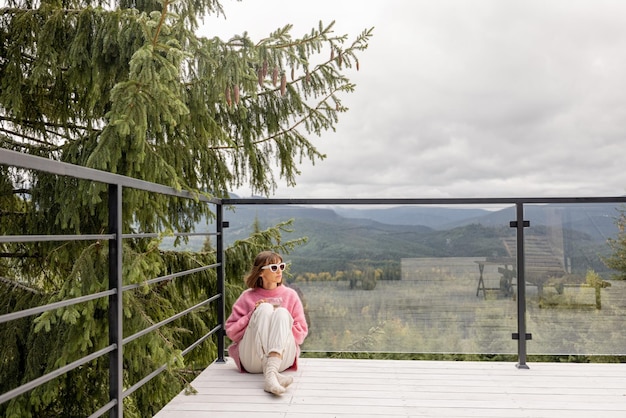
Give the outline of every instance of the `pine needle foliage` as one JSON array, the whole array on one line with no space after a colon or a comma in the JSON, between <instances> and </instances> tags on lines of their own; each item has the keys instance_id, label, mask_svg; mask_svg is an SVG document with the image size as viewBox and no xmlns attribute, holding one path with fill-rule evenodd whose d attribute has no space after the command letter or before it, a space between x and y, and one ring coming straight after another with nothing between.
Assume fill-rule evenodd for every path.
<instances>
[{"instance_id":1,"label":"pine needle foliage","mask_svg":"<svg viewBox=\"0 0 626 418\"><path fill-rule=\"evenodd\" d=\"M325 158L310 139L334 128L341 113L347 111L341 99L356 88L346 74L359 68L359 54L366 49L373 30L366 29L352 40L333 32L334 23L319 25L300 37L293 37L290 23L255 41L245 33L226 39L198 36L199 25L225 14L218 0L5 0L0 9L0 147L7 149L120 174L208 196L226 197L229 191L246 184L253 192L268 195L275 191L278 177L295 186L300 164ZM0 243L0 313L8 313L108 289L108 243L91 241ZM5 392L108 345L108 300L103 298L0 325L0 393ZM3 234L101 234L107 232L108 202L107 185L9 167L0 167L0 226ZM138 285L124 294L124 337L132 335L204 300L217 292L214 269L148 286L148 280L217 262L214 248L207 244L202 252L164 251L160 239L125 239L123 261L124 285ZM126 389L166 363L169 368L124 400L125 417L149 417L186 386L197 371L217 357L215 341L209 339L183 358L182 351L215 325L217 315L211 304L124 345L124 385ZM108 360L104 356L0 406L0 415L11 417L81 417L92 413L108 402ZM213 218L212 207L195 199L180 199L127 189L123 190L123 233L157 232L165 236L173 231L190 232L199 221ZM284 241L281 234L291 230L291 221L254 233L226 250L227 307L242 290L242 278L257 252L268 249L288 253L305 239Z\"/></svg>"}]
</instances>

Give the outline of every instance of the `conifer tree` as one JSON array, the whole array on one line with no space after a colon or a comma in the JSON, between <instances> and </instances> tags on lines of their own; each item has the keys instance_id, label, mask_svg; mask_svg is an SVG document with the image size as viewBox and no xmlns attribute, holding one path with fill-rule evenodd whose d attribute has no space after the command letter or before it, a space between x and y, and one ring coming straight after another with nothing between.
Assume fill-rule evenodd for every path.
<instances>
[{"instance_id":1,"label":"conifer tree","mask_svg":"<svg viewBox=\"0 0 626 418\"><path fill-rule=\"evenodd\" d=\"M608 239L608 243L613 252L610 256L605 257L603 260L608 267L615 270L616 272L613 276L614 279L619 280L626 280L626 208L621 208L618 216L615 222L618 229L617 237Z\"/></svg>"},{"instance_id":2,"label":"conifer tree","mask_svg":"<svg viewBox=\"0 0 626 418\"><path fill-rule=\"evenodd\" d=\"M275 191L277 176L294 186L302 162L324 158L310 138L334 128L340 114L346 111L340 97L356 88L347 77L348 70L359 70L358 54L366 48L372 30L365 30L352 41L333 32L333 24L321 24L302 37L293 37L289 23L256 42L245 33L226 40L197 36L200 23L224 14L218 0L5 0L0 9L0 147L7 149L112 172L189 191L221 197L238 186L247 185L255 192L267 195ZM107 246L100 242L0 244L0 294L0 312L6 313L107 289ZM106 300L98 300L0 325L0 394L107 345ZM0 225L3 234L94 234L107 230L107 186L0 166ZM209 311L198 312L124 346L125 387L133 385L147 373L167 363L172 367L124 400L126 417L149 417L184 387L191 369L204 367L215 358L215 346L210 340L183 359L179 352L209 330L215 315ZM12 417L59 416L88 416L108 401L107 358L102 358L0 406L0 415ZM143 286L125 293L124 330L126 336L154 324L215 292L215 274L210 270L183 281L173 280L158 286ZM211 216L211 208L204 204L124 190L123 232L190 232L200 220ZM132 239L124 242L124 281L129 284L215 262L215 251L209 244L199 253L162 250L157 239ZM281 232L291 228L288 222L253 234L227 249L226 270L233 285L227 287L227 300L232 301L241 290L237 286L253 255L265 248L287 253L303 240L281 241Z\"/></svg>"}]
</instances>

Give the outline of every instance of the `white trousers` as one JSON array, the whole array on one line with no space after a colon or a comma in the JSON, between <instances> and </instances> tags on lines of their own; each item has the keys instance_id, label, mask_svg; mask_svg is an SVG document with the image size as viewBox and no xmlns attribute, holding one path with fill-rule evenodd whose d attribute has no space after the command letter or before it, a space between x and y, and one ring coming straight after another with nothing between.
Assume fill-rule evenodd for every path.
<instances>
[{"instance_id":1,"label":"white trousers","mask_svg":"<svg viewBox=\"0 0 626 418\"><path fill-rule=\"evenodd\" d=\"M249 324L239 345L239 353L242 366L250 373L263 373L263 360L270 352L276 352L282 355L281 365L278 371L283 371L294 364L296 353L296 345L292 332L293 318L287 309L281 307L275 308L271 303L261 303L252 314Z\"/></svg>"}]
</instances>

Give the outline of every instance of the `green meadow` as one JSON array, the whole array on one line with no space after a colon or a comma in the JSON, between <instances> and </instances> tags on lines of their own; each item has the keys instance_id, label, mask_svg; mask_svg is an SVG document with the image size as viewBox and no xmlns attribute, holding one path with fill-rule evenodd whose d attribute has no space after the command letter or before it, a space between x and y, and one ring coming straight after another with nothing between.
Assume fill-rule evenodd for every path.
<instances>
[{"instance_id":1,"label":"green meadow","mask_svg":"<svg viewBox=\"0 0 626 418\"><path fill-rule=\"evenodd\" d=\"M512 334L517 332L517 315L516 284L513 295L504 297L498 290L490 290L477 296L478 270L475 258L446 258L403 259L401 280L379 280L373 290L350 288L348 281L315 281L294 283L302 292L310 324L310 334L303 346L303 351L318 352L364 352L470 354L516 354L518 342L512 339ZM540 297L535 286L527 285L527 332L532 333L532 340L528 341L528 354L545 355L624 355L626 351L626 336L622 331L626 313L626 282L612 281L611 286L601 290L602 306L597 309L594 288L583 286L567 287L560 293L552 287L545 287ZM486 266L484 273L487 288L498 288L500 274L495 267Z\"/></svg>"}]
</instances>

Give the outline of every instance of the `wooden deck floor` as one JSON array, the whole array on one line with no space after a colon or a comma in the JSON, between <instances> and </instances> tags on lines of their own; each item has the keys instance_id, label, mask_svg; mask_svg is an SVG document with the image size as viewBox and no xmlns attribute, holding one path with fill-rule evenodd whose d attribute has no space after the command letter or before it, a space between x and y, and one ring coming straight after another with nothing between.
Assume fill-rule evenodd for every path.
<instances>
[{"instance_id":1,"label":"wooden deck floor","mask_svg":"<svg viewBox=\"0 0 626 418\"><path fill-rule=\"evenodd\" d=\"M155 418L237 417L306 418L486 417L511 417L626 418L626 364L581 364L529 363L529 369L517 369L514 363L324 359L302 358L298 372L292 372L295 381L284 395L277 397L263 391L262 375L240 374L228 358L225 364L212 364L191 384L199 392L193 395L178 394Z\"/></svg>"}]
</instances>

